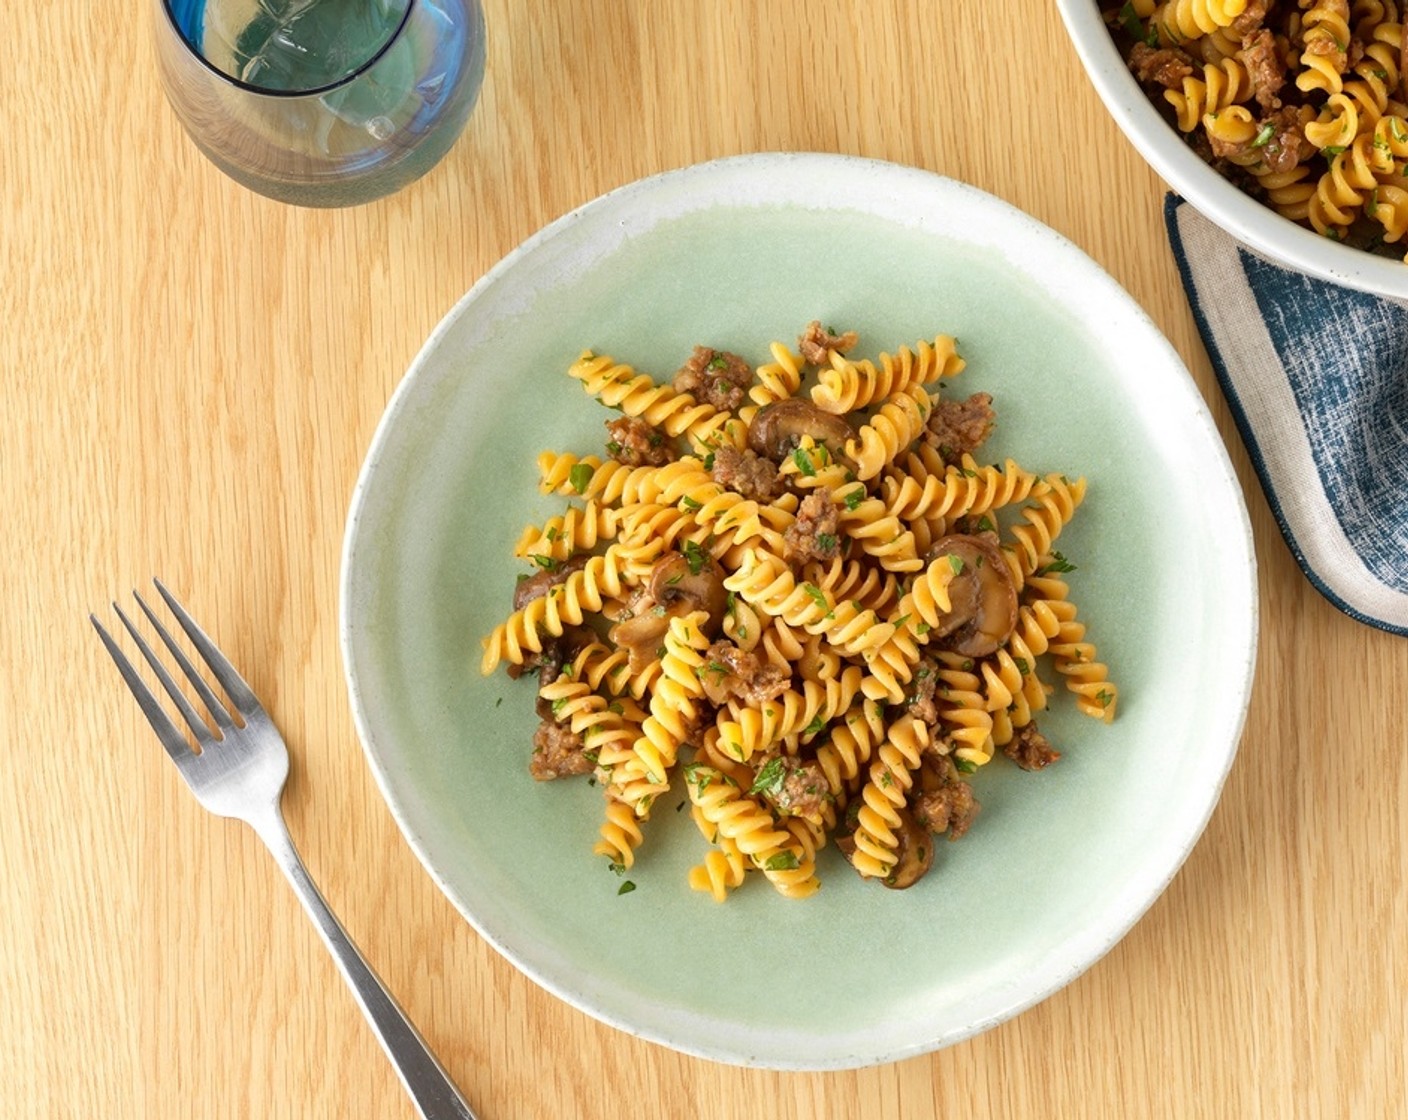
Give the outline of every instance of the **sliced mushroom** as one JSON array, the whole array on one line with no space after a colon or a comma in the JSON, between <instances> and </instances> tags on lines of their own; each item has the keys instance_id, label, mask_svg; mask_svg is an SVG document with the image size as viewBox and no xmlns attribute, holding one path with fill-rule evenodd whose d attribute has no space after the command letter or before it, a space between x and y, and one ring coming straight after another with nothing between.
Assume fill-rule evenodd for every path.
<instances>
[{"instance_id":1,"label":"sliced mushroom","mask_svg":"<svg viewBox=\"0 0 1408 1120\"><path fill-rule=\"evenodd\" d=\"M712 635L717 633L727 606L727 592L723 584L724 573L715 560L706 553L699 551L690 556L677 552L668 553L654 564L647 585L648 593L654 601L665 606L668 614L672 616L703 610L709 615L705 630Z\"/></svg>"},{"instance_id":2,"label":"sliced mushroom","mask_svg":"<svg viewBox=\"0 0 1408 1120\"><path fill-rule=\"evenodd\" d=\"M520 579L515 588L513 599L513 607L515 611L523 609L528 603L547 594L550 588L565 581L570 574L583 568L589 557L585 554L577 554L565 561L527 577Z\"/></svg>"},{"instance_id":3,"label":"sliced mushroom","mask_svg":"<svg viewBox=\"0 0 1408 1120\"><path fill-rule=\"evenodd\" d=\"M608 631L608 636L612 643L628 652L631 672L638 672L657 658L669 625L669 617L664 607L643 598L634 606L634 613L615 623Z\"/></svg>"},{"instance_id":4,"label":"sliced mushroom","mask_svg":"<svg viewBox=\"0 0 1408 1120\"><path fill-rule=\"evenodd\" d=\"M750 448L756 453L778 464L800 443L803 436L810 436L817 444L826 446L835 459L843 458L847 441L856 439L856 431L843 417L825 413L803 398L786 398L765 408L756 415L750 425L748 439Z\"/></svg>"},{"instance_id":5,"label":"sliced mushroom","mask_svg":"<svg viewBox=\"0 0 1408 1120\"><path fill-rule=\"evenodd\" d=\"M928 830L919 824L907 810L898 808L899 824L894 830L898 842L896 851L898 858L893 870L881 881L887 888L899 890L907 888L919 880L932 866L934 855L933 838Z\"/></svg>"},{"instance_id":6,"label":"sliced mushroom","mask_svg":"<svg viewBox=\"0 0 1408 1120\"><path fill-rule=\"evenodd\" d=\"M671 551L654 564L642 593L632 604L632 615L614 624L607 633L611 641L629 652L631 671L639 671L657 657L672 618L702 610L709 614L703 629L710 638L718 634L727 605L727 592L723 585L723 572L712 558L702 553L693 556Z\"/></svg>"},{"instance_id":7,"label":"sliced mushroom","mask_svg":"<svg viewBox=\"0 0 1408 1120\"><path fill-rule=\"evenodd\" d=\"M992 534L973 535L953 534L935 541L928 556L928 562L943 556L956 557L952 562L958 569L948 588L953 610L933 633L933 637L947 637L947 647L966 657L982 657L993 653L1006 643L1018 621L1018 599L1009 568Z\"/></svg>"}]
</instances>

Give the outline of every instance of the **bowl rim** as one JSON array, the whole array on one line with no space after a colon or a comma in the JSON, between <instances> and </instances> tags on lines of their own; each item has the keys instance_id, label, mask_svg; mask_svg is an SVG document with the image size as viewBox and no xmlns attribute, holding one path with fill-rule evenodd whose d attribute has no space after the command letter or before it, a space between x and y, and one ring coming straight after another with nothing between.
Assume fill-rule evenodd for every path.
<instances>
[{"instance_id":1,"label":"bowl rim","mask_svg":"<svg viewBox=\"0 0 1408 1120\"><path fill-rule=\"evenodd\" d=\"M1157 110L1128 69L1104 21L1099 0L1056 0L1056 5L1087 76L1114 121L1141 156L1174 191L1231 236L1259 254L1282 265L1346 287L1389 298L1408 298L1408 263L1335 242L1293 222L1234 186L1194 153Z\"/></svg>"}]
</instances>

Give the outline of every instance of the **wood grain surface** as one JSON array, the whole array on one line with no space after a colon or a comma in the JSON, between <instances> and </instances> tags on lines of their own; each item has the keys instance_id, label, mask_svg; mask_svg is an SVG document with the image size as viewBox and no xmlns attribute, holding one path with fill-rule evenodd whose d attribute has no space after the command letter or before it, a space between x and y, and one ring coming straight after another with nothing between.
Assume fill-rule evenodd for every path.
<instances>
[{"instance_id":1,"label":"wood grain surface","mask_svg":"<svg viewBox=\"0 0 1408 1120\"><path fill-rule=\"evenodd\" d=\"M481 100L462 141L429 177L387 201L337 213L293 209L252 195L219 174L183 135L157 84L147 5L54 1L0 4L0 95L9 127L0 154L0 365L5 409L0 451L6 524L0 545L0 1115L18 1117L411 1117L400 1086L289 889L249 829L205 815L184 790L95 638L86 616L159 573L219 637L287 734L295 761L285 800L291 831L332 905L485 1118L636 1117L1395 1117L1408 1108L1408 643L1351 622L1312 590L1279 536L1199 340L1162 232L1163 186L1111 123L1069 48L1054 8L1034 0L772 0L488 0L489 69ZM1204 836L1165 894L1112 952L1063 991L1010 1022L934 1055L856 1072L781 1075L711 1064L624 1036L538 990L477 937L422 871L379 795L354 734L337 642L339 552L350 493L375 426L397 382L435 323L476 279L528 235L597 194L647 174L728 154L808 149L881 158L945 173L998 195L1066 234L1116 277L1171 339L1206 396L1248 497L1259 560L1261 632L1256 682L1240 754Z\"/></svg>"}]
</instances>

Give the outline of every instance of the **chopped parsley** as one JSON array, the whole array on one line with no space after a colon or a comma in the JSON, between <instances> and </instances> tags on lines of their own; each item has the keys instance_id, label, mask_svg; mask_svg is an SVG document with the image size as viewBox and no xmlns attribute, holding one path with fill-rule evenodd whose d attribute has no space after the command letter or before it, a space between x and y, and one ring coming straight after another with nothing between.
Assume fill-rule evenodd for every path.
<instances>
[{"instance_id":1,"label":"chopped parsley","mask_svg":"<svg viewBox=\"0 0 1408 1120\"><path fill-rule=\"evenodd\" d=\"M707 553L694 541L686 541L681 548L692 575L698 575L708 562L709 558Z\"/></svg>"},{"instance_id":2,"label":"chopped parsley","mask_svg":"<svg viewBox=\"0 0 1408 1120\"><path fill-rule=\"evenodd\" d=\"M1132 2L1126 2L1119 11L1119 21L1126 33L1134 40L1139 41L1144 39L1145 31L1141 20L1136 11Z\"/></svg>"},{"instance_id":3,"label":"chopped parsley","mask_svg":"<svg viewBox=\"0 0 1408 1120\"><path fill-rule=\"evenodd\" d=\"M1054 573L1059 574L1075 571L1076 567L1068 562L1061 552L1053 550L1051 562L1040 568L1037 574L1041 576Z\"/></svg>"},{"instance_id":4,"label":"chopped parsley","mask_svg":"<svg viewBox=\"0 0 1408 1120\"><path fill-rule=\"evenodd\" d=\"M580 495L585 493L592 479L594 472L592 466L585 462L579 462L572 467L569 473L569 482L573 489Z\"/></svg>"},{"instance_id":5,"label":"chopped parsley","mask_svg":"<svg viewBox=\"0 0 1408 1120\"><path fill-rule=\"evenodd\" d=\"M781 755L769 760L758 772L752 785L749 790L749 794L775 795L781 791L782 785L786 777L786 768Z\"/></svg>"}]
</instances>

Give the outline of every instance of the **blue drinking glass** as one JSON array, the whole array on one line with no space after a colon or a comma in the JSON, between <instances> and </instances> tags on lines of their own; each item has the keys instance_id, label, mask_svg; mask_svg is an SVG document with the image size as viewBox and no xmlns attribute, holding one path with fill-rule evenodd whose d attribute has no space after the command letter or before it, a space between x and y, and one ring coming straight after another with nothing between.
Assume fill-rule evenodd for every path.
<instances>
[{"instance_id":1,"label":"blue drinking glass","mask_svg":"<svg viewBox=\"0 0 1408 1120\"><path fill-rule=\"evenodd\" d=\"M422 176L442 158L462 132L482 86L485 62L485 28L480 0L155 0L157 57L164 89L184 128L201 151L234 180L266 196L297 205L323 207L355 205L388 195Z\"/></svg>"}]
</instances>

